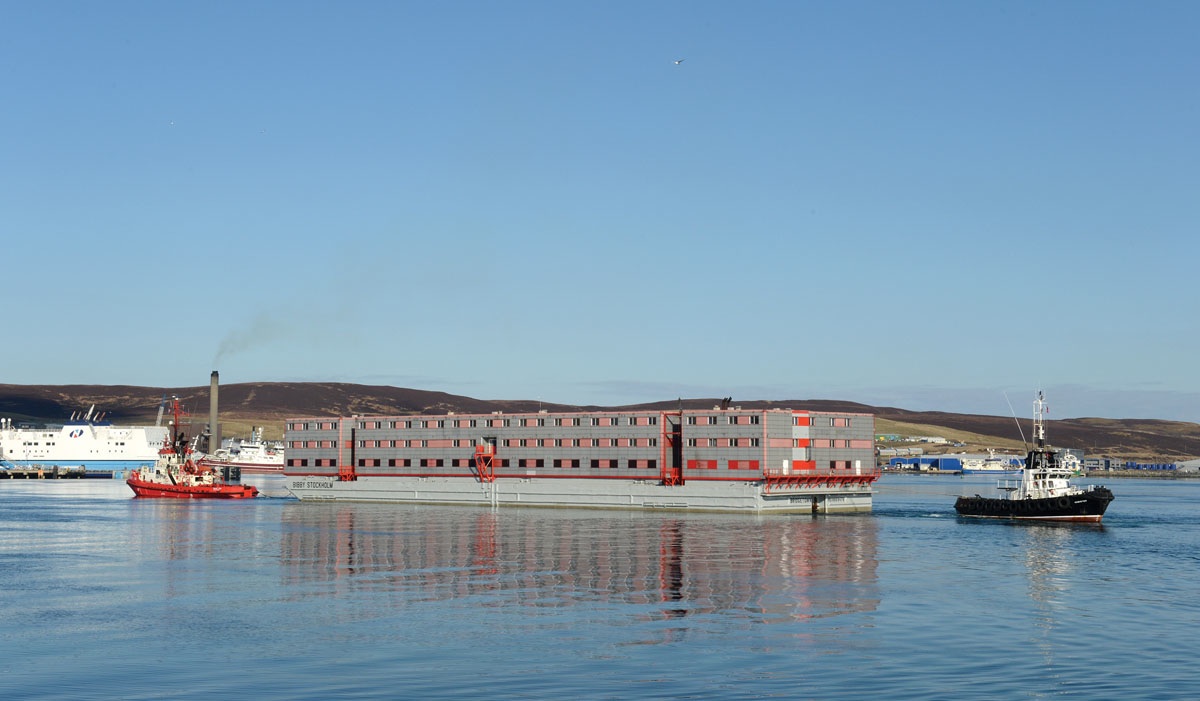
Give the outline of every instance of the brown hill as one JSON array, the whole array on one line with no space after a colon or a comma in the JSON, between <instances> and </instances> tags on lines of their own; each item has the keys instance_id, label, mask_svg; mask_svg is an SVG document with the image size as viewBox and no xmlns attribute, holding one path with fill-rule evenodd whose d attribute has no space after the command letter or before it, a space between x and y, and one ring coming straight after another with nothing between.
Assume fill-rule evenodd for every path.
<instances>
[{"instance_id":1,"label":"brown hill","mask_svg":"<svg viewBox=\"0 0 1200 701\"><path fill-rule=\"evenodd\" d=\"M251 425L264 426L267 438L281 438L284 419L297 417L433 413L480 413L594 409L599 407L540 403L534 400L482 400L444 393L394 387L335 383L238 383L219 386L220 416L223 436L248 435ZM114 423L154 423L161 401L176 395L200 428L208 422L209 386L164 388L94 385L0 385L0 416L37 424L61 422L93 405ZM1082 418L1048 421L1046 430L1053 445L1082 449L1089 455L1154 462L1182 460L1200 456L1200 424L1159 420ZM987 448L1022 449L1022 438L1016 421L1011 417L912 411L833 400L735 401L742 408L785 408L867 413L876 415L877 431L910 435L941 435L967 444L955 451ZM702 409L719 405L720 399L705 398L668 401L608 408ZM1022 417L1021 430L1028 441L1031 421Z\"/></svg>"}]
</instances>

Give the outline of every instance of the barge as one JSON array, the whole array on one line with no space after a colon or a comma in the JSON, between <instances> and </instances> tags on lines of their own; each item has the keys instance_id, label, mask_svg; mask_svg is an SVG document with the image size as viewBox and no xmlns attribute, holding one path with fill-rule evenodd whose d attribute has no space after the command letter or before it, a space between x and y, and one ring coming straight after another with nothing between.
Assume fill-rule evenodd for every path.
<instances>
[{"instance_id":1,"label":"barge","mask_svg":"<svg viewBox=\"0 0 1200 701\"><path fill-rule=\"evenodd\" d=\"M880 477L873 458L874 416L861 414L730 407L725 403L707 410L611 410L495 414L297 418L286 421L284 484L300 501L400 502L497 506L505 505L621 509L657 509L757 513L850 513L871 511L873 483Z\"/></svg>"}]
</instances>

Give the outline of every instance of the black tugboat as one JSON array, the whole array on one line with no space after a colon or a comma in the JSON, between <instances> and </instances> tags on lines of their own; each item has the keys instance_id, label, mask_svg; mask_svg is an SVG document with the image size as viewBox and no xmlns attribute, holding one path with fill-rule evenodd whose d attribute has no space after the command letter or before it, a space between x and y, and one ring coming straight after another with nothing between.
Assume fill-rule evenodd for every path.
<instances>
[{"instance_id":1,"label":"black tugboat","mask_svg":"<svg viewBox=\"0 0 1200 701\"><path fill-rule=\"evenodd\" d=\"M1045 401L1040 390L1034 403L1034 448L1028 452L1022 473L1019 481L1001 481L999 489L1008 492L1007 496L991 498L978 495L958 498L954 506L959 516L987 518L1085 522L1100 522L1114 495L1108 488L1102 486L1078 487L1070 484L1071 470L1064 466L1059 452L1046 447L1044 420Z\"/></svg>"}]
</instances>

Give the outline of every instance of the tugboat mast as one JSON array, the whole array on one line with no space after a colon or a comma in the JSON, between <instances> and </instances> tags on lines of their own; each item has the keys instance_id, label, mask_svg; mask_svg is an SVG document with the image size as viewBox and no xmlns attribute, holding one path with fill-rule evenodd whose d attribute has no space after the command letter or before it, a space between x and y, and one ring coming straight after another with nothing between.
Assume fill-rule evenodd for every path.
<instances>
[{"instance_id":1,"label":"tugboat mast","mask_svg":"<svg viewBox=\"0 0 1200 701\"><path fill-rule=\"evenodd\" d=\"M1045 448L1045 429L1044 422L1045 404L1043 392L1039 390L1036 398L1034 402L1034 436L1036 449L1041 450Z\"/></svg>"}]
</instances>

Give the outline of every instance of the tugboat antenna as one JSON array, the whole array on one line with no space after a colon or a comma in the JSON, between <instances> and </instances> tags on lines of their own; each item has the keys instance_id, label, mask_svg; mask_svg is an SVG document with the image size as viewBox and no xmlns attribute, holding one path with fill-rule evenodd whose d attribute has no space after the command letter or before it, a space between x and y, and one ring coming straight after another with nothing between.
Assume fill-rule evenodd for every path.
<instances>
[{"instance_id":1,"label":"tugboat antenna","mask_svg":"<svg viewBox=\"0 0 1200 701\"><path fill-rule=\"evenodd\" d=\"M1016 424L1025 450L1028 451L1029 447L1024 437L1020 422L1016 415L1006 391L1003 393L1008 404L1012 415Z\"/></svg>"}]
</instances>

